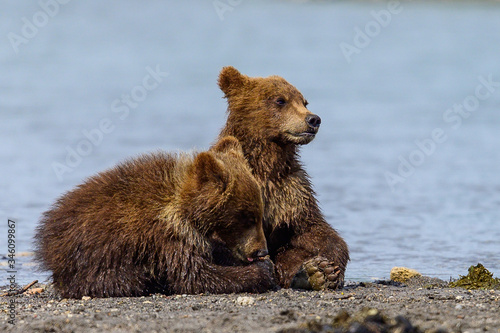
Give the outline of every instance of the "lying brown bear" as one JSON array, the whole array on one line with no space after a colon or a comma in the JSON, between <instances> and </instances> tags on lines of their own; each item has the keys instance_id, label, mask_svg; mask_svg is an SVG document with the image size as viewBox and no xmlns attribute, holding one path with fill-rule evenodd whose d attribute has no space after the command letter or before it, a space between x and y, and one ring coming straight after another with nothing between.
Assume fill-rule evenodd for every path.
<instances>
[{"instance_id":1,"label":"lying brown bear","mask_svg":"<svg viewBox=\"0 0 500 333\"><path fill-rule=\"evenodd\" d=\"M208 152L175 155L164 153L157 153L130 160L91 178L59 199L51 209L44 214L35 236L36 258L44 269L51 271L55 288L65 297L79 298L83 296L103 297L147 295L151 293L180 294L250 292L263 292L274 287L272 262L262 257L267 255L266 241L262 227L263 204L259 187L244 159L241 146L234 137L225 137Z\"/></svg>"}]
</instances>

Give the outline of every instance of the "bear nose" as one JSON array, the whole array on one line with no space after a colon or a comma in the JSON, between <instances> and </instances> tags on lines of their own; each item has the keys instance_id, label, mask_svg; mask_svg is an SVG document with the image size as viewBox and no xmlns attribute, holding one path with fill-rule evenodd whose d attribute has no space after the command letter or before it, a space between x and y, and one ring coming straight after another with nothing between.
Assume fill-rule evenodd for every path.
<instances>
[{"instance_id":1,"label":"bear nose","mask_svg":"<svg viewBox=\"0 0 500 333\"><path fill-rule=\"evenodd\" d=\"M313 115L309 115L306 117L306 121L311 127L315 128L319 127L321 123L321 119L319 116L312 114Z\"/></svg>"},{"instance_id":2,"label":"bear nose","mask_svg":"<svg viewBox=\"0 0 500 333\"><path fill-rule=\"evenodd\" d=\"M268 250L266 249L260 249L262 250L257 250L253 253L252 257L257 258L264 257L268 255Z\"/></svg>"}]
</instances>

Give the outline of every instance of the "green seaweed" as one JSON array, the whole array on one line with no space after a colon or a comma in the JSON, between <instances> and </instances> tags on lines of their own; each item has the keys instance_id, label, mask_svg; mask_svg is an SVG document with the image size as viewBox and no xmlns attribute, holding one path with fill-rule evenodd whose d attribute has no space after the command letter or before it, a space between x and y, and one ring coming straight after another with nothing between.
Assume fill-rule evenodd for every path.
<instances>
[{"instance_id":1,"label":"green seaweed","mask_svg":"<svg viewBox=\"0 0 500 333\"><path fill-rule=\"evenodd\" d=\"M479 263L475 266L469 267L468 271L468 275L462 276L457 280L449 283L449 287L455 288L459 287L467 289L500 289L500 278L493 278L493 273L489 272L482 264Z\"/></svg>"},{"instance_id":2,"label":"green seaweed","mask_svg":"<svg viewBox=\"0 0 500 333\"><path fill-rule=\"evenodd\" d=\"M375 333L424 333L419 327L412 325L408 319L402 316L398 316L394 318L385 315L377 309L373 308L363 308L363 309L350 315L346 310L341 310L339 314L334 318L330 318L326 321L313 319L302 324L298 327L286 328L279 331L279 333L347 333L352 332ZM434 330L435 333L446 332L442 330Z\"/></svg>"}]
</instances>

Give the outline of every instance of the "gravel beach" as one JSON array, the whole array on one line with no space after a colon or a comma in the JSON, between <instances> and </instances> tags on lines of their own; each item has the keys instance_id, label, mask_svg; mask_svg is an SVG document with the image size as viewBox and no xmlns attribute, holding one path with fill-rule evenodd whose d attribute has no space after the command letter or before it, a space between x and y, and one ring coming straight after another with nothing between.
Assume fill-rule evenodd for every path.
<instances>
[{"instance_id":1,"label":"gravel beach","mask_svg":"<svg viewBox=\"0 0 500 333\"><path fill-rule=\"evenodd\" d=\"M446 282L436 279L420 278L411 280L406 285L385 281L370 283L348 283L343 290L321 292L284 289L263 294L197 295L153 295L148 297L130 298L84 299L62 299L55 293L50 285L36 285L31 288L43 287L44 291L38 294L25 293L21 295L0 297L2 316L0 331L5 332L222 332L372 332L365 327L380 331L397 332L500 332L500 290L468 290L461 288L448 288ZM337 326L340 318L355 316L364 311L384 318L406 329L386 329L391 325L380 323L380 317L378 323L364 327L344 321L344 327ZM15 325L8 324L11 297L15 297Z\"/></svg>"}]
</instances>

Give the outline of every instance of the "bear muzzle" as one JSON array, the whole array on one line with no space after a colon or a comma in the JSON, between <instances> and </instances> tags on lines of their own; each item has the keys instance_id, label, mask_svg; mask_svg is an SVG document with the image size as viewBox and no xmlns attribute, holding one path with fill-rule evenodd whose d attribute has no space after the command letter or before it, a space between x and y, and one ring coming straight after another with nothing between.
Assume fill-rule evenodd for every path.
<instances>
[{"instance_id":1,"label":"bear muzzle","mask_svg":"<svg viewBox=\"0 0 500 333\"><path fill-rule=\"evenodd\" d=\"M268 250L266 249L260 249L262 250L257 250L253 252L251 256L246 259L250 262L252 262L256 259L260 259L267 256L268 254Z\"/></svg>"},{"instance_id":2,"label":"bear muzzle","mask_svg":"<svg viewBox=\"0 0 500 333\"><path fill-rule=\"evenodd\" d=\"M321 123L321 118L318 116L314 114L310 114L305 117L306 129L303 131L299 133L295 134L295 136L300 137L311 140L314 139L314 138L318 131Z\"/></svg>"}]
</instances>

